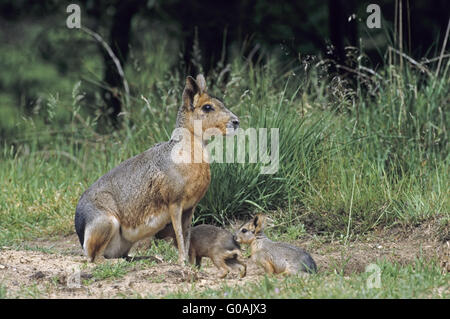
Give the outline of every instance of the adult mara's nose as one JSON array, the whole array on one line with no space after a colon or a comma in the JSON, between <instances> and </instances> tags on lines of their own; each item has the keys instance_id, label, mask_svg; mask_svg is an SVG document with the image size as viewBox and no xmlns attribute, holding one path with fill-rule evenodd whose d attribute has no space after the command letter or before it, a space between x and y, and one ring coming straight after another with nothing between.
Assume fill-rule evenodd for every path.
<instances>
[{"instance_id":1,"label":"adult mara's nose","mask_svg":"<svg viewBox=\"0 0 450 319\"><path fill-rule=\"evenodd\" d=\"M231 120L232 124L234 129L237 129L238 128L240 123L238 118L235 115Z\"/></svg>"}]
</instances>

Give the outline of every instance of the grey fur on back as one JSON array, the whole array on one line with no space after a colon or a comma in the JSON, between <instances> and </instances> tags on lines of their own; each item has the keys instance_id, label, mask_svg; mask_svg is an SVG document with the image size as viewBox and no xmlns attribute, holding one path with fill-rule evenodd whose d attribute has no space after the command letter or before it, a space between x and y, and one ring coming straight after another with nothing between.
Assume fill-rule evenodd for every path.
<instances>
[{"instance_id":1,"label":"grey fur on back","mask_svg":"<svg viewBox=\"0 0 450 319\"><path fill-rule=\"evenodd\" d=\"M238 269L241 278L245 276L247 267L240 250L240 246L236 241L232 233L224 229L210 225L199 225L192 228L191 233L191 238L189 254L191 263L195 261L197 266L201 266L201 259L204 257L209 257L213 263L220 271L219 277L224 278L233 269Z\"/></svg>"},{"instance_id":2,"label":"grey fur on back","mask_svg":"<svg viewBox=\"0 0 450 319\"><path fill-rule=\"evenodd\" d=\"M303 249L294 245L289 244L284 242L275 242L264 236L256 239L259 245L265 253L271 254L275 263L279 261L285 261L291 267L297 267L299 271L302 271L310 273L314 273L317 271L317 267L313 259L310 254Z\"/></svg>"},{"instance_id":3,"label":"grey fur on back","mask_svg":"<svg viewBox=\"0 0 450 319\"><path fill-rule=\"evenodd\" d=\"M228 250L240 249L240 245L236 242L232 233L224 229L211 225L204 224L193 227L191 231L191 243L197 250L199 254L205 255L208 253L205 251L215 246L219 246L221 249Z\"/></svg>"},{"instance_id":4,"label":"grey fur on back","mask_svg":"<svg viewBox=\"0 0 450 319\"><path fill-rule=\"evenodd\" d=\"M165 179L170 178L172 186L180 183L179 178L174 170L170 168L171 159L170 154L175 142L171 139L170 141L156 144L156 145L140 154L126 160L101 177L86 190L81 197L76 208L75 221L75 227L80 240L81 245L83 245L85 228L88 223L93 220L98 212L98 207L110 212L124 216L137 212L145 212L145 208L149 205L155 205L162 204L163 199L151 191L159 183L163 183ZM173 196L177 196L176 187ZM125 217L122 222L128 222Z\"/></svg>"}]
</instances>

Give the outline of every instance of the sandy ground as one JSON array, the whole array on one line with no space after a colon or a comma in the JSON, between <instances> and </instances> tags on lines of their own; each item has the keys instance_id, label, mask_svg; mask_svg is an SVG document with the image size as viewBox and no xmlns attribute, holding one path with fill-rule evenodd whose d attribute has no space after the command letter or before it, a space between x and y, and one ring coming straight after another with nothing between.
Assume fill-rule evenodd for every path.
<instances>
[{"instance_id":1,"label":"sandy ground","mask_svg":"<svg viewBox=\"0 0 450 319\"><path fill-rule=\"evenodd\" d=\"M237 286L250 282L258 281L264 272L249 261L247 276L241 279L237 274L231 274L227 279L218 279L216 268L206 258L201 271L165 262L157 258L153 264L137 264L127 270L126 274L120 278L109 278L101 280L92 275L95 264L87 263L75 234L55 240L43 240L26 243L28 247L35 247L31 250L16 250L6 247L0 248L0 284L7 288L7 297L29 298L33 297L48 298L76 298L153 297L162 297L171 292L179 292L191 289L194 285L195 289L218 288L225 283L229 286ZM299 240L296 244L307 249L316 261L319 271L344 270L344 275L365 271L365 267L376 260L385 259L403 264L412 263L416 257L432 258L437 257L445 271L450 271L450 243L434 237L434 231L431 226L425 225L407 232L400 230L376 232L361 240L351 242L345 245L341 242L324 242L316 238ZM114 263L118 261L111 260L106 262Z\"/></svg>"}]
</instances>

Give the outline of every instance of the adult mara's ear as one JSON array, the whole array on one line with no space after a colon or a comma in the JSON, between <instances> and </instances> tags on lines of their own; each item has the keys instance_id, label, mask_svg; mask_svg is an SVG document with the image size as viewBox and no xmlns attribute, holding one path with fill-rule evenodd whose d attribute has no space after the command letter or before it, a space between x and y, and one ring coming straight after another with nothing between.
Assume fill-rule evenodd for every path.
<instances>
[{"instance_id":1,"label":"adult mara's ear","mask_svg":"<svg viewBox=\"0 0 450 319\"><path fill-rule=\"evenodd\" d=\"M198 93L200 93L200 89L196 81L193 77L189 76L186 78L186 82L182 97L183 102L183 106L190 110L194 109L193 101L194 103L194 96Z\"/></svg>"},{"instance_id":2,"label":"adult mara's ear","mask_svg":"<svg viewBox=\"0 0 450 319\"><path fill-rule=\"evenodd\" d=\"M200 95L201 94L205 92L206 92L206 82L204 76L202 74L198 74L196 78L196 81L200 91Z\"/></svg>"}]
</instances>

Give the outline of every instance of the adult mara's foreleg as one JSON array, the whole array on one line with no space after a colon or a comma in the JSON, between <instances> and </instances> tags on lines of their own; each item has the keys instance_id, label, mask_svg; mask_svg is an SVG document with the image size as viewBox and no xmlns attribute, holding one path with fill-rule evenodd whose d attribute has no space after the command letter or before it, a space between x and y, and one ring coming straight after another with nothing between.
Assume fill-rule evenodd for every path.
<instances>
[{"instance_id":1,"label":"adult mara's foreleg","mask_svg":"<svg viewBox=\"0 0 450 319\"><path fill-rule=\"evenodd\" d=\"M185 245L183 233L182 221L182 217L183 211L181 205L177 203L169 205L169 212L171 219L172 224L176 239L178 248L178 263L182 265L188 260L187 252L185 249Z\"/></svg>"},{"instance_id":2,"label":"adult mara's foreleg","mask_svg":"<svg viewBox=\"0 0 450 319\"><path fill-rule=\"evenodd\" d=\"M191 233L193 215L195 208L195 206L191 208L183 211L182 216L182 226L185 243L185 252L189 252Z\"/></svg>"},{"instance_id":3,"label":"adult mara's foreleg","mask_svg":"<svg viewBox=\"0 0 450 319\"><path fill-rule=\"evenodd\" d=\"M182 212L182 225L183 233L185 244L185 251L189 252L190 236L190 231L192 222L193 214L195 207L187 209ZM162 230L155 234L155 238L160 239L169 238L173 238L173 244L178 248L178 243L172 223L171 222L165 226Z\"/></svg>"}]
</instances>

